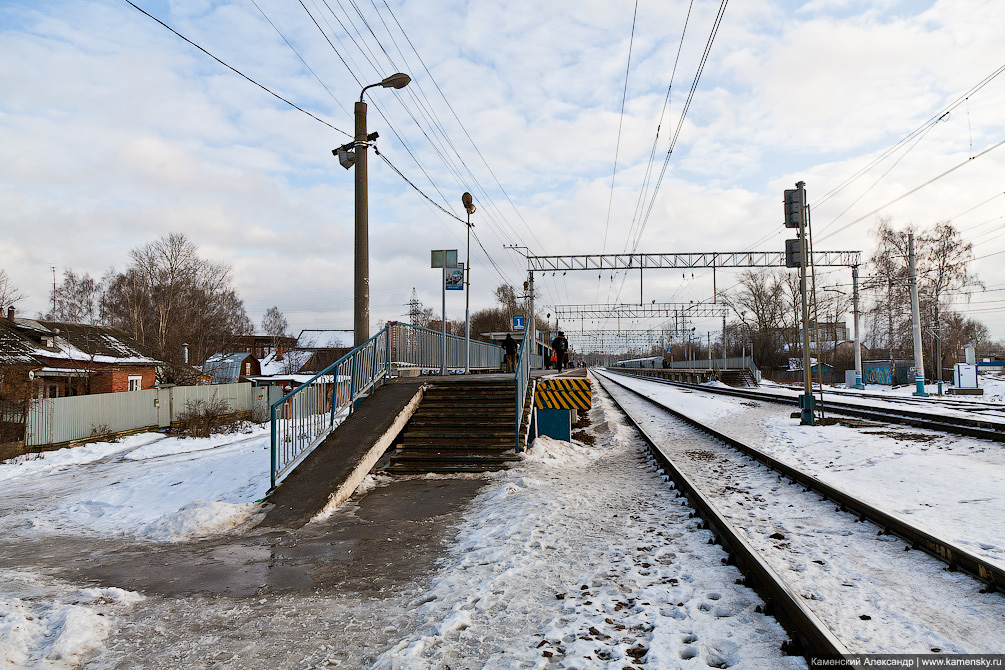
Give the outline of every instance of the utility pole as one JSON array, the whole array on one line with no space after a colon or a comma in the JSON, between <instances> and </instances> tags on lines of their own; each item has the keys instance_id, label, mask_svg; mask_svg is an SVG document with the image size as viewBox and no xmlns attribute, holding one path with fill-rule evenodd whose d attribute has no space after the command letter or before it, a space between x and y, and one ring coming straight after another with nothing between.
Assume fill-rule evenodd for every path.
<instances>
[{"instance_id":1,"label":"utility pole","mask_svg":"<svg viewBox=\"0 0 1005 670\"><path fill-rule=\"evenodd\" d=\"M924 397L928 396L924 384L923 350L922 345L919 302L916 272L916 263L914 247L914 233L908 233L909 255L910 286L912 306L912 316L914 349L916 390L912 395Z\"/></svg>"},{"instance_id":2,"label":"utility pole","mask_svg":"<svg viewBox=\"0 0 1005 670\"><path fill-rule=\"evenodd\" d=\"M853 292L853 313L854 335L855 388L858 389L864 389L862 370L862 364L860 338L859 291L858 284L858 266L852 266Z\"/></svg>"},{"instance_id":3,"label":"utility pole","mask_svg":"<svg viewBox=\"0 0 1005 670\"><path fill-rule=\"evenodd\" d=\"M892 292L893 282L892 277L888 279L888 300L887 304L888 322L889 351L890 365L890 383L892 388L895 382L895 369L894 346L893 315L892 311L893 299Z\"/></svg>"},{"instance_id":4,"label":"utility pole","mask_svg":"<svg viewBox=\"0 0 1005 670\"><path fill-rule=\"evenodd\" d=\"M354 239L354 346L359 346L369 340L369 265L368 238L367 149L370 142L377 138L377 134L368 135L366 119L367 107L363 97L367 90L376 86L399 89L410 83L410 77L403 73L396 73L377 83L362 87L360 98L354 105L354 141L332 151L344 168L349 169L355 165L354 186L355 220Z\"/></svg>"},{"instance_id":5,"label":"utility pole","mask_svg":"<svg viewBox=\"0 0 1005 670\"><path fill-rule=\"evenodd\" d=\"M470 320L469 316L470 294L470 278L471 266L470 247L471 225L470 215L477 209L473 203L473 199L469 191L462 194L462 202L467 214L467 233L466 266L464 270L466 277L465 295L466 299L465 310L465 374L469 374L470 370Z\"/></svg>"}]
</instances>

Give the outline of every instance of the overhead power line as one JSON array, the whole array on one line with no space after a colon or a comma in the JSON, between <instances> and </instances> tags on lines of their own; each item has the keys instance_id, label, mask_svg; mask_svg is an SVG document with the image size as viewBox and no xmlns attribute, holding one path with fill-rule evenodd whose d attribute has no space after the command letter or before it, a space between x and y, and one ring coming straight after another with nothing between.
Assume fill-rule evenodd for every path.
<instances>
[{"instance_id":1,"label":"overhead power line","mask_svg":"<svg viewBox=\"0 0 1005 670\"><path fill-rule=\"evenodd\" d=\"M327 122L268 88L222 60L204 48L183 35L159 19L153 16L129 0L123 0L138 11L159 24L192 46L198 49L222 65L281 101L334 130L352 138L351 134L338 128Z\"/></svg>"},{"instance_id":2,"label":"overhead power line","mask_svg":"<svg viewBox=\"0 0 1005 670\"><path fill-rule=\"evenodd\" d=\"M864 215L846 224L834 231L822 237L818 241L826 240L869 217L939 180L955 171L1003 145L1005 141L1001 141L978 154L965 160L922 184Z\"/></svg>"},{"instance_id":3,"label":"overhead power line","mask_svg":"<svg viewBox=\"0 0 1005 670\"><path fill-rule=\"evenodd\" d=\"M624 80L623 93L621 108L619 116L619 123L613 167L611 184L605 229L601 253L606 253L606 245L610 219L617 170L624 113L630 70L635 28L636 24L638 1L636 0L634 8L628 55Z\"/></svg>"}]
</instances>

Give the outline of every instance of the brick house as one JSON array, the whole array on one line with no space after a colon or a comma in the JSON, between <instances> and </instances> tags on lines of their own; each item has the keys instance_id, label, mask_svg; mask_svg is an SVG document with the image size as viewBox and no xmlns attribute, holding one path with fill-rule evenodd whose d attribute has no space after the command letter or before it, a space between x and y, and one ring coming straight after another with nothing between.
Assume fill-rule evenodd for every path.
<instances>
[{"instance_id":1,"label":"brick house","mask_svg":"<svg viewBox=\"0 0 1005 670\"><path fill-rule=\"evenodd\" d=\"M0 318L0 365L9 370L16 368L22 371L30 383L32 397L59 397L150 389L156 385L158 368L162 364L123 331L114 327L15 318L13 308L9 308L6 318Z\"/></svg>"}]
</instances>

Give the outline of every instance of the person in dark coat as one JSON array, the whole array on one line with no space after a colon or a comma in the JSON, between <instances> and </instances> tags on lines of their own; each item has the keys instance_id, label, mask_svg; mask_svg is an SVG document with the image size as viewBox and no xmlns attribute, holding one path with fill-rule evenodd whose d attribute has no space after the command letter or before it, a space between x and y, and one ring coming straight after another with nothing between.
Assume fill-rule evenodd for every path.
<instances>
[{"instance_id":1,"label":"person in dark coat","mask_svg":"<svg viewBox=\"0 0 1005 670\"><path fill-rule=\"evenodd\" d=\"M507 334L507 335L501 346L505 349L504 362L506 373L511 373L515 372L517 358L516 356L518 348L517 342L512 338L511 334Z\"/></svg>"},{"instance_id":2,"label":"person in dark coat","mask_svg":"<svg viewBox=\"0 0 1005 670\"><path fill-rule=\"evenodd\" d=\"M564 335L564 332L559 331L558 336L552 340L551 345L556 357L556 367L558 372L561 372L563 368L567 365L568 350L568 341Z\"/></svg>"}]
</instances>

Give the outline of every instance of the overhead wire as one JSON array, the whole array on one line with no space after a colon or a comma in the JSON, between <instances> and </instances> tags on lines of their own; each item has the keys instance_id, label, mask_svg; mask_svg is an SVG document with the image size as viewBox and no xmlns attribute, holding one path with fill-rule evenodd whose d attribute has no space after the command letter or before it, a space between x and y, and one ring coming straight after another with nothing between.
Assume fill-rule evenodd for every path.
<instances>
[{"instance_id":1,"label":"overhead wire","mask_svg":"<svg viewBox=\"0 0 1005 670\"><path fill-rule=\"evenodd\" d=\"M419 83L415 81L415 85L405 90L406 94L410 95L420 110L420 114L435 132L431 135L424 130L423 125L399 98L398 101L412 118L416 125L427 139L434 151L439 155L440 159L452 174L460 185L470 180L461 176L460 172L448 154L452 151L464 167L471 179L476 182L478 187L471 189L481 193L481 200L483 205L488 204L489 208L483 208L483 210L490 219L494 219L490 212L494 204L486 191L477 184L477 179L471 171L451 140L442 123L436 118L436 114L425 95L424 91ZM371 36L379 43L380 48L388 62L394 65L393 59L384 46L380 44L380 40L374 31L372 25L368 22L357 4L352 3L353 9L363 22ZM388 35L392 40L400 56L404 59L404 54L391 33L387 24L379 13L379 9L374 5L381 22L388 31ZM423 170L431 184L444 200L447 201L439 187L424 168L418 163L418 159L413 152L412 157ZM407 40L407 35L400 26L396 18L391 11L392 16ZM438 139L437 135L442 136L448 146L449 144L450 150ZM496 230L490 226L486 228L494 234L496 234ZM422 99L414 93L414 89L418 89ZM504 243L511 240L501 239L500 241ZM350 17L346 17L350 22L354 23ZM388 120L386 116L382 113L383 117ZM361 32L357 29L357 35ZM435 80L431 79L434 83L436 86ZM426 100L424 105L422 100Z\"/></svg>"},{"instance_id":2,"label":"overhead wire","mask_svg":"<svg viewBox=\"0 0 1005 670\"><path fill-rule=\"evenodd\" d=\"M630 72L638 5L638 0L634 4L633 16L624 81L616 144L615 151L605 229L601 254L605 253L610 221L617 170L626 98Z\"/></svg>"},{"instance_id":3,"label":"overhead wire","mask_svg":"<svg viewBox=\"0 0 1005 670\"><path fill-rule=\"evenodd\" d=\"M122 0L141 13L159 24L189 44L230 70L274 97L335 131L352 138L351 134L320 118L270 89L224 61L162 21L135 4L130 0Z\"/></svg>"}]
</instances>

